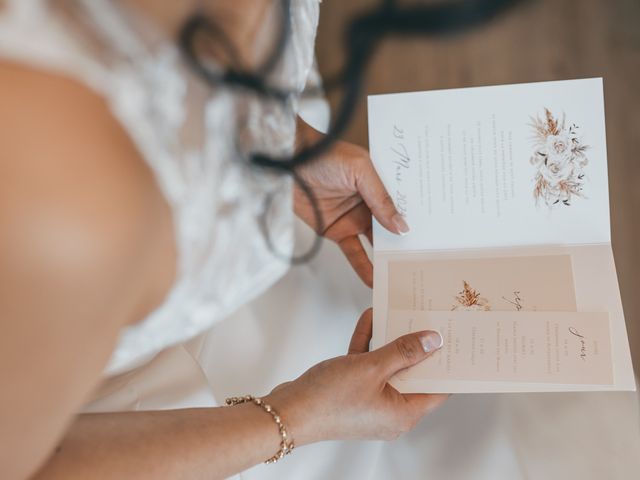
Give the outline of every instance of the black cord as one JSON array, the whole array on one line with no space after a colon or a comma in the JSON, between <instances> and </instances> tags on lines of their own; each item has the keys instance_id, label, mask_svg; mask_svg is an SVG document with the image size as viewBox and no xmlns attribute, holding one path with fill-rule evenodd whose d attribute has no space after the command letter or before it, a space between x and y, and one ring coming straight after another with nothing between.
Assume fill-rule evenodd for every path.
<instances>
[{"instance_id":1,"label":"black cord","mask_svg":"<svg viewBox=\"0 0 640 480\"><path fill-rule=\"evenodd\" d=\"M318 235L307 253L287 259L292 263L302 263L313 257L320 247L324 225L321 213L312 190L295 172L295 168L314 159L326 152L344 133L355 111L360 95L365 72L370 60L379 44L388 36L432 36L460 32L488 22L510 7L527 0L467 0L443 1L422 5L398 6L397 0L381 0L377 7L354 18L348 26L345 35L346 60L342 69L338 74L325 80L323 90L327 91L338 88L343 90L342 100L325 136L315 143L304 147L290 157L277 157L261 152L250 153L247 160L253 165L291 175L312 206L316 223L315 231ZM281 0L281 25L279 34L265 62L253 71L246 70L239 65L239 57L235 47L215 20L197 12L189 19L180 31L178 42L187 62L198 75L211 85L242 89L268 99L284 102L300 93L272 85L268 78L283 56L291 33L291 0ZM211 41L219 43L233 62L223 70L199 58L196 46L198 35L204 35ZM269 195L265 201L265 209L260 222L269 248L279 257L284 256L276 251L269 234L266 219L273 198ZM321 93L321 89L305 91L305 95L317 95Z\"/></svg>"}]
</instances>

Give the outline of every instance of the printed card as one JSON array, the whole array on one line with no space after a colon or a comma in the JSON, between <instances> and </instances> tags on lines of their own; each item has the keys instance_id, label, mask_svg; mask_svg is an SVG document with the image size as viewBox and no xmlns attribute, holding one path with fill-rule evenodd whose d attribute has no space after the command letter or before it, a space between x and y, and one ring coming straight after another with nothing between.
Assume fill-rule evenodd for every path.
<instances>
[{"instance_id":1,"label":"printed card","mask_svg":"<svg viewBox=\"0 0 640 480\"><path fill-rule=\"evenodd\" d=\"M424 330L439 330L443 336L444 346L430 358L400 374L402 380L465 380L474 381L606 385L611 385L613 381L609 320L608 313L546 312L494 312L490 314L476 311L420 312L393 310L389 312L392 326L388 332L390 342L402 334Z\"/></svg>"},{"instance_id":2,"label":"printed card","mask_svg":"<svg viewBox=\"0 0 640 480\"><path fill-rule=\"evenodd\" d=\"M602 79L575 80L370 96L368 101L369 113L369 140L372 159L387 189L411 228L411 234L400 239L378 225L374 225L377 251L445 249L610 242L607 164Z\"/></svg>"},{"instance_id":3,"label":"printed card","mask_svg":"<svg viewBox=\"0 0 640 480\"><path fill-rule=\"evenodd\" d=\"M505 392L607 390L635 390L635 380L611 247L603 86L602 78L586 79L369 96L369 151L379 176L411 231L405 236L394 235L373 220L374 252L373 332L372 348L377 348L403 334L424 329L438 329L446 339L443 349L421 364L394 377L392 384L402 392Z\"/></svg>"},{"instance_id":4,"label":"printed card","mask_svg":"<svg viewBox=\"0 0 640 480\"><path fill-rule=\"evenodd\" d=\"M417 260L409 258L389 262L389 309L431 310L459 310L500 311L504 310L527 311L547 310L554 311L577 311L571 259L569 255L485 258L451 260Z\"/></svg>"}]
</instances>

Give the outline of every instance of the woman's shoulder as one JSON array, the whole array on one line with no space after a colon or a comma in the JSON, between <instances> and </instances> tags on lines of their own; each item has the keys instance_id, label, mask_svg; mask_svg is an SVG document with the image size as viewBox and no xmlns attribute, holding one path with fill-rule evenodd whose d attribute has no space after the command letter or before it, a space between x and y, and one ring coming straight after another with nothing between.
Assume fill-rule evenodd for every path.
<instances>
[{"instance_id":1,"label":"woman's shoulder","mask_svg":"<svg viewBox=\"0 0 640 480\"><path fill-rule=\"evenodd\" d=\"M25 263L14 264L14 268L30 268L37 264L43 270L53 269L76 282L109 290L127 289L132 305L132 316L136 310L142 316L155 306L143 303L159 303L173 280L175 259L171 215L152 173L119 123L111 114L108 106L101 97L79 82L63 76L0 60L0 105L0 130L4 133L0 146L0 257L29 260ZM148 292L157 292L155 298Z\"/></svg>"},{"instance_id":2,"label":"woman's shoulder","mask_svg":"<svg viewBox=\"0 0 640 480\"><path fill-rule=\"evenodd\" d=\"M72 79L7 62L0 63L0 228L0 380L11 388L0 396L0 418L3 440L14 442L13 452L21 452L13 468L31 469L44 460L58 441L70 419L93 390L114 349L124 325L141 319L160 302L173 278L171 218L149 170L101 97Z\"/></svg>"}]
</instances>

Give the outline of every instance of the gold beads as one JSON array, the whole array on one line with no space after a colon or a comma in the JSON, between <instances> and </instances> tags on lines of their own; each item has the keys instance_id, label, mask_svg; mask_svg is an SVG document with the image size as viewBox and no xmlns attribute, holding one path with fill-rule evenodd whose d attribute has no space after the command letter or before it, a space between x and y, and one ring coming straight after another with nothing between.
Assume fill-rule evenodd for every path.
<instances>
[{"instance_id":1,"label":"gold beads","mask_svg":"<svg viewBox=\"0 0 640 480\"><path fill-rule=\"evenodd\" d=\"M294 448L294 444L293 440L288 441L289 436L285 426L282 421L280 416L272 406L264 402L261 398L257 398L250 395L246 395L242 397L231 397L226 399L225 402L227 406L232 406L244 403L251 402L260 407L267 413L270 415L276 424L281 438L280 447L277 453L265 461L264 463L269 464L277 462L285 456L291 453Z\"/></svg>"}]
</instances>

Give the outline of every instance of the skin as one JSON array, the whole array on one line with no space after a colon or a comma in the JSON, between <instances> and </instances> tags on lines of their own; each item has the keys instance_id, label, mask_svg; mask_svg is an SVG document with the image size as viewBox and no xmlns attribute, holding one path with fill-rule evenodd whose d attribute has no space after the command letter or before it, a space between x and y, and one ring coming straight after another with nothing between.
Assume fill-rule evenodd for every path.
<instances>
[{"instance_id":1,"label":"skin","mask_svg":"<svg viewBox=\"0 0 640 480\"><path fill-rule=\"evenodd\" d=\"M0 478L222 478L260 462L278 451L279 437L272 419L253 404L219 408L77 415L97 385L122 328L140 321L163 301L175 277L176 248L170 211L148 167L101 98L73 80L2 60L0 64L0 132L0 278L0 378L6 387L0 397ZM367 310L357 325L348 355L322 362L297 379L279 386L266 398L279 412L298 446L329 439L390 439L408 429L445 399L438 395L401 395L386 383L392 374L426 358L418 333L407 336L376 351L368 353L372 314ZM339 244L362 279L371 284L371 266L356 236L370 233L371 212L388 229L398 233L397 214L364 149L340 142L323 158L299 171L316 193L328 228L323 234ZM172 32L182 21L189 3L146 0L136 4ZM306 221L313 217L310 208L295 191L295 212ZM298 142L312 141L319 133L300 122ZM224 2L232 20L241 23L238 13L244 1L236 1L237 9ZM250 27L237 29L239 46L251 39Z\"/></svg>"},{"instance_id":2,"label":"skin","mask_svg":"<svg viewBox=\"0 0 640 480\"><path fill-rule=\"evenodd\" d=\"M385 227L393 233L402 234L408 233L409 228L403 218L397 212L393 202L383 185L365 149L357 145L339 141L332 146L331 150L319 160L303 166L298 170L301 178L314 190L325 224L325 229L322 235L337 243L358 275L368 287L373 287L373 267L358 236L363 234L372 243L372 214ZM313 211L308 199L299 188L294 188L294 207L296 214L308 224L314 226ZM323 135L299 119L297 133L299 146L315 142Z\"/></svg>"}]
</instances>

